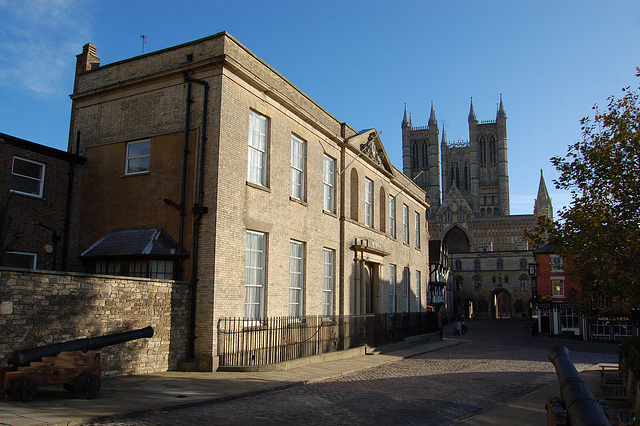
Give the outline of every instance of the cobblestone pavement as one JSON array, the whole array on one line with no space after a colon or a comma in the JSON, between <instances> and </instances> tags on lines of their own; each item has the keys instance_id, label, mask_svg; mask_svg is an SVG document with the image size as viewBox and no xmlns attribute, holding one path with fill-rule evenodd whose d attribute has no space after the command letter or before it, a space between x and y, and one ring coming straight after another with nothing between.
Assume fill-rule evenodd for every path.
<instances>
[{"instance_id":1,"label":"cobblestone pavement","mask_svg":"<svg viewBox=\"0 0 640 426\"><path fill-rule=\"evenodd\" d=\"M525 321L486 321L469 322L469 333L459 337L461 344L344 376L289 389L236 400L108 422L114 424L163 425L186 424L196 425L333 424L366 425L372 424L435 425L458 423L480 412L503 404L532 392L557 380L554 368L548 359L549 350L556 345L566 346L570 350L572 359L579 371L592 364L617 361L618 345L614 343L596 343L540 336L531 338ZM445 337L453 337L450 326L445 328Z\"/></svg>"}]
</instances>

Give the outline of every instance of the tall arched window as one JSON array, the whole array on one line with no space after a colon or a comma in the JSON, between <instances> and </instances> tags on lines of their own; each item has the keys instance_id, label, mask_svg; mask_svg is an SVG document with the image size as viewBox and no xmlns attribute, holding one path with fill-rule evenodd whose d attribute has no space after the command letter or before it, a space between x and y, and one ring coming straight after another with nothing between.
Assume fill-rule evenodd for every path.
<instances>
[{"instance_id":1,"label":"tall arched window","mask_svg":"<svg viewBox=\"0 0 640 426\"><path fill-rule=\"evenodd\" d=\"M503 259L499 258L500 259L497 259L496 269L501 270L505 269L504 268L504 264Z\"/></svg>"},{"instance_id":2,"label":"tall arched window","mask_svg":"<svg viewBox=\"0 0 640 426\"><path fill-rule=\"evenodd\" d=\"M358 175L357 171L354 167L351 171L350 194L351 198L350 209L350 219L357 221L358 219L359 200Z\"/></svg>"},{"instance_id":3,"label":"tall arched window","mask_svg":"<svg viewBox=\"0 0 640 426\"><path fill-rule=\"evenodd\" d=\"M495 135L491 134L490 140L489 145L490 145L489 149L490 153L489 158L490 156L489 161L492 165L496 163L496 139Z\"/></svg>"},{"instance_id":4,"label":"tall arched window","mask_svg":"<svg viewBox=\"0 0 640 426\"><path fill-rule=\"evenodd\" d=\"M454 266L455 264L455 270L461 270L462 268L462 264L461 260L457 259L459 260L456 260Z\"/></svg>"}]
</instances>

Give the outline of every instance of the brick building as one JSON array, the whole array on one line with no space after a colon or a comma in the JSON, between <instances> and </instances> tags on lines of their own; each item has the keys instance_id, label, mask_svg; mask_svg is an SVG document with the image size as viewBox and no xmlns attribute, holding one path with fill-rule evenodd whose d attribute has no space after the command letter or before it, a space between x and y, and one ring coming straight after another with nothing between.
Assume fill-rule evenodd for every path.
<instances>
[{"instance_id":1,"label":"brick building","mask_svg":"<svg viewBox=\"0 0 640 426\"><path fill-rule=\"evenodd\" d=\"M0 166L3 171L0 175L0 199L2 203L8 202L8 215L12 220L4 243L10 245L1 266L48 270L64 270L67 262L66 249L69 240L68 235L69 207L71 200L69 196L69 179L77 164L81 164L83 159L59 150L0 133Z\"/></svg>"},{"instance_id":2,"label":"brick building","mask_svg":"<svg viewBox=\"0 0 640 426\"><path fill-rule=\"evenodd\" d=\"M335 118L226 32L209 37L111 64L101 66L95 46L88 44L78 58L71 116L69 151L88 158L74 187L72 241L69 249L76 269L102 273L179 279L190 282L195 296L193 351L201 369L215 369L218 318L234 316L253 322L265 317L425 311L427 302L428 254L425 192L390 163L377 130L357 131Z\"/></svg>"}]
</instances>

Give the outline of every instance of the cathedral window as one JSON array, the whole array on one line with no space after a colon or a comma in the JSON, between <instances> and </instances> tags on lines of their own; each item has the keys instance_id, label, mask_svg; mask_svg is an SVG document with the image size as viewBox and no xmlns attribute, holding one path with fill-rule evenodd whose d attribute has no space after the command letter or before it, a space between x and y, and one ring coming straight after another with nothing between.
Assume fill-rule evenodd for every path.
<instances>
[{"instance_id":1,"label":"cathedral window","mask_svg":"<svg viewBox=\"0 0 640 426\"><path fill-rule=\"evenodd\" d=\"M504 269L504 266L503 259L497 259L496 265L496 269L500 270Z\"/></svg>"},{"instance_id":2,"label":"cathedral window","mask_svg":"<svg viewBox=\"0 0 640 426\"><path fill-rule=\"evenodd\" d=\"M490 151L489 154L490 158L489 159L490 163L495 164L496 162L496 143L495 136L491 135L489 151Z\"/></svg>"},{"instance_id":3,"label":"cathedral window","mask_svg":"<svg viewBox=\"0 0 640 426\"><path fill-rule=\"evenodd\" d=\"M481 290L482 288L482 277L478 275L474 277L474 290Z\"/></svg>"},{"instance_id":4,"label":"cathedral window","mask_svg":"<svg viewBox=\"0 0 640 426\"><path fill-rule=\"evenodd\" d=\"M521 258L520 261L520 269L527 269L528 265L528 263L526 259L525 258Z\"/></svg>"},{"instance_id":5,"label":"cathedral window","mask_svg":"<svg viewBox=\"0 0 640 426\"><path fill-rule=\"evenodd\" d=\"M456 260L454 266L455 264L455 270L461 270L462 268L462 264L461 260Z\"/></svg>"},{"instance_id":6,"label":"cathedral window","mask_svg":"<svg viewBox=\"0 0 640 426\"><path fill-rule=\"evenodd\" d=\"M475 259L477 260L474 260L474 270L481 270L481 263L479 259Z\"/></svg>"},{"instance_id":7,"label":"cathedral window","mask_svg":"<svg viewBox=\"0 0 640 426\"><path fill-rule=\"evenodd\" d=\"M494 216L498 216L499 215L499 211L498 208L494 208Z\"/></svg>"},{"instance_id":8,"label":"cathedral window","mask_svg":"<svg viewBox=\"0 0 640 426\"><path fill-rule=\"evenodd\" d=\"M481 216L485 216L485 210L483 207L481 210Z\"/></svg>"}]
</instances>

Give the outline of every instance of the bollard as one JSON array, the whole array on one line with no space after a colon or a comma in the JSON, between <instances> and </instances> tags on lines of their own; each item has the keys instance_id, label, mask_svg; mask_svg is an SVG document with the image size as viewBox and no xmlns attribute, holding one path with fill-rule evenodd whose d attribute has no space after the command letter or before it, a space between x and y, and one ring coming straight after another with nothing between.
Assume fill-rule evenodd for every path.
<instances>
[{"instance_id":1,"label":"bollard","mask_svg":"<svg viewBox=\"0 0 640 426\"><path fill-rule=\"evenodd\" d=\"M573 426L598 425L611 425L600 403L595 397L574 366L570 358L568 348L561 346L556 346L549 351L549 359L554 365L560 386L562 402L566 410L568 423Z\"/></svg>"}]
</instances>

